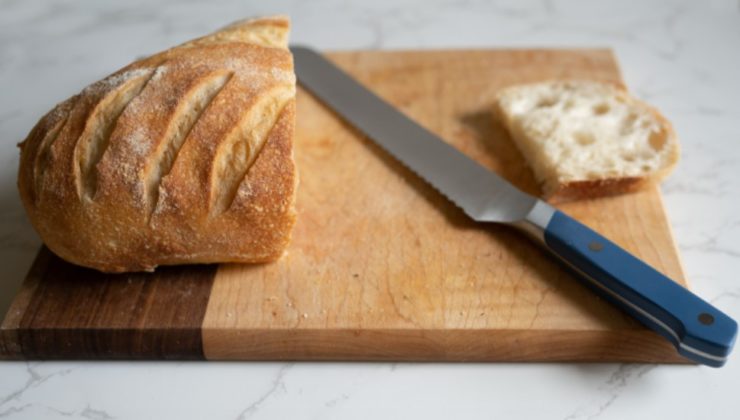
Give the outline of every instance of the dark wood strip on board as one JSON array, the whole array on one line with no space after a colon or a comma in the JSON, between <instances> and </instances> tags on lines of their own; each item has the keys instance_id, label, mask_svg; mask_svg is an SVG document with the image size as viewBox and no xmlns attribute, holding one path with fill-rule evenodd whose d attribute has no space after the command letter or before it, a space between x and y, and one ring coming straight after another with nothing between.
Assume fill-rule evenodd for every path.
<instances>
[{"instance_id":1,"label":"dark wood strip on board","mask_svg":"<svg viewBox=\"0 0 740 420\"><path fill-rule=\"evenodd\" d=\"M36 256L28 273L21 286L20 290L11 303L0 326L0 359L18 359L23 357L23 353L18 338L18 328L34 293L48 266L49 260L53 255L46 247L42 246Z\"/></svg>"},{"instance_id":2,"label":"dark wood strip on board","mask_svg":"<svg viewBox=\"0 0 740 420\"><path fill-rule=\"evenodd\" d=\"M106 274L70 264L52 255L21 319L17 335L23 358L35 359L203 359L201 327L218 265L161 267L153 273Z\"/></svg>"}]
</instances>

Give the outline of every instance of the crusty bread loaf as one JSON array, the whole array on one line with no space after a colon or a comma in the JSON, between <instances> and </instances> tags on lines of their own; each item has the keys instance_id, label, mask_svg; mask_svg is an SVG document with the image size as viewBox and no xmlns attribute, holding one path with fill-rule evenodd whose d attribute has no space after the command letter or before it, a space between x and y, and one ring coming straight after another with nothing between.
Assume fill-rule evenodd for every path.
<instances>
[{"instance_id":1,"label":"crusty bread loaf","mask_svg":"<svg viewBox=\"0 0 740 420\"><path fill-rule=\"evenodd\" d=\"M552 201L601 196L632 191L650 183L657 182L669 174L679 159L679 145L670 123L655 109L629 95L621 86L593 81L554 81L509 87L500 92L497 99L496 110L542 186L544 197Z\"/></svg>"},{"instance_id":2,"label":"crusty bread loaf","mask_svg":"<svg viewBox=\"0 0 740 420\"><path fill-rule=\"evenodd\" d=\"M287 47L289 20L283 16L240 21L222 30L136 62L91 85L77 95L61 103L41 119L22 144L18 183L20 194L31 221L48 248L70 262L108 272L152 270L159 265L224 262L263 262L277 259L285 250L295 218L294 202L297 180L292 147L295 112L295 80L292 57Z\"/></svg>"}]
</instances>

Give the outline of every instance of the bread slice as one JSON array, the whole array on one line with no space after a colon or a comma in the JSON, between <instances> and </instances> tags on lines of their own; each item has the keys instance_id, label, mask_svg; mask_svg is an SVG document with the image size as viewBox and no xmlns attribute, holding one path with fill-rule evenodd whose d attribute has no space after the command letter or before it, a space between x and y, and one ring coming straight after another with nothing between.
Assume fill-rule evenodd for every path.
<instances>
[{"instance_id":1,"label":"bread slice","mask_svg":"<svg viewBox=\"0 0 740 420\"><path fill-rule=\"evenodd\" d=\"M655 109L629 95L624 88L613 84L584 80L552 81L508 87L498 94L495 109L533 171L542 188L544 197L550 201L560 201L609 195L632 191L651 183L657 183L669 174L679 159L679 146L671 124Z\"/></svg>"},{"instance_id":2,"label":"bread slice","mask_svg":"<svg viewBox=\"0 0 740 420\"><path fill-rule=\"evenodd\" d=\"M287 46L290 23L287 17L278 16L240 21L214 33L132 63L58 105L41 119L22 144L18 184L21 197L31 222L47 246L66 261L108 272L149 271L160 265L229 262L266 262L279 258L288 244L295 219L296 174L292 142L295 123L295 78L292 56Z\"/></svg>"}]
</instances>

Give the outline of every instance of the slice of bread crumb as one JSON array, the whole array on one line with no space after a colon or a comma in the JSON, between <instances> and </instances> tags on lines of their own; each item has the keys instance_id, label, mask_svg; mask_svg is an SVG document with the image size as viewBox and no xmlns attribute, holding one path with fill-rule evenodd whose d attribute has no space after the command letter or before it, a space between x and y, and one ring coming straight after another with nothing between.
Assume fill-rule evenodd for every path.
<instances>
[{"instance_id":1,"label":"slice of bread crumb","mask_svg":"<svg viewBox=\"0 0 740 420\"><path fill-rule=\"evenodd\" d=\"M679 159L679 145L670 122L652 107L632 97L622 88L612 84L583 80L553 81L509 87L498 93L495 109L534 172L536 178L542 187L544 198L555 202L617 194L632 191L664 179L671 171Z\"/></svg>"}]
</instances>

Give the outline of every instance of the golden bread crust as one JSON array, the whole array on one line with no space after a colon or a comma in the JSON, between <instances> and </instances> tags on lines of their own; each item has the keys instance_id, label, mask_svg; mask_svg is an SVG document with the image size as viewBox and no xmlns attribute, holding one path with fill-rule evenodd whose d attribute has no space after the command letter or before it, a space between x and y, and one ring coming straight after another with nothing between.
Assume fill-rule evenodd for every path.
<instances>
[{"instance_id":1,"label":"golden bread crust","mask_svg":"<svg viewBox=\"0 0 740 420\"><path fill-rule=\"evenodd\" d=\"M295 122L295 80L292 57L287 47L288 18L274 17L238 22L215 33L135 62L84 89L81 93L56 106L40 120L22 144L18 183L21 198L35 228L51 251L70 262L108 272L152 270L158 265L227 262L263 262L278 259L287 245L295 218L294 203L297 176L291 146Z\"/></svg>"}]
</instances>

